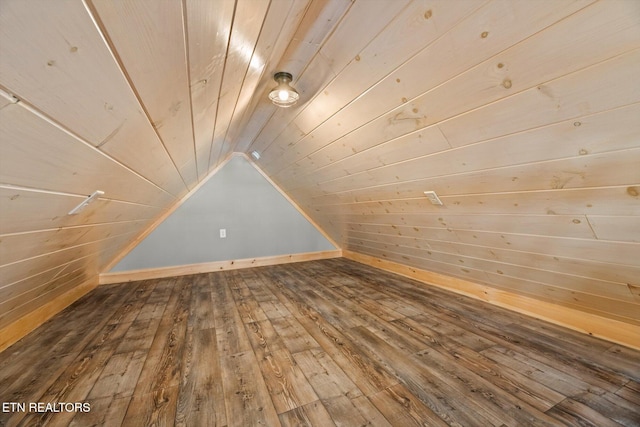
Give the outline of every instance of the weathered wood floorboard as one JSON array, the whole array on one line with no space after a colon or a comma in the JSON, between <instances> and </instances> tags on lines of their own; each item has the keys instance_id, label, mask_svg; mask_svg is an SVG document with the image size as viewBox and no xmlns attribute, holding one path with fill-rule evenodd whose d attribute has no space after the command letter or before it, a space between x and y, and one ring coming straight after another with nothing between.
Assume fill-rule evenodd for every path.
<instances>
[{"instance_id":1,"label":"weathered wood floorboard","mask_svg":"<svg viewBox=\"0 0 640 427\"><path fill-rule=\"evenodd\" d=\"M629 349L344 259L335 259L101 286L0 355L0 402L87 402L91 412L0 412L0 426L28 425L73 426L105 425L250 426L476 426L570 425L591 426L640 426L640 352Z\"/></svg>"}]
</instances>

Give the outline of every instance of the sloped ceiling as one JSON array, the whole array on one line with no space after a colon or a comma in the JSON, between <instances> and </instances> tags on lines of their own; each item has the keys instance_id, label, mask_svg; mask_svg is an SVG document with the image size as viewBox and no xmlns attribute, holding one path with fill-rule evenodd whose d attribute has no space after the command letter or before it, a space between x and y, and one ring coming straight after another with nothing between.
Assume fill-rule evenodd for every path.
<instances>
[{"instance_id":1,"label":"sloped ceiling","mask_svg":"<svg viewBox=\"0 0 640 427\"><path fill-rule=\"evenodd\" d=\"M371 0L122 0L3 0L0 6L0 110L1 163L0 328L102 271L131 241L234 151L261 153L258 165L345 249L478 282L640 325L640 2L633 0L441 1ZM293 108L279 110L266 100L275 70L291 71L302 101ZM106 193L79 216L66 213L96 189ZM445 205L433 207L422 194L435 189Z\"/></svg>"}]
</instances>

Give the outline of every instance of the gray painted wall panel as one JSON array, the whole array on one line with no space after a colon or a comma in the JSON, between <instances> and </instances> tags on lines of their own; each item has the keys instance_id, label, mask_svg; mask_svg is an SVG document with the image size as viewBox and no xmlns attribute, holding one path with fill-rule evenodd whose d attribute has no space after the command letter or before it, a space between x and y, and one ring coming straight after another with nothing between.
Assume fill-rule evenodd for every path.
<instances>
[{"instance_id":1,"label":"gray painted wall panel","mask_svg":"<svg viewBox=\"0 0 640 427\"><path fill-rule=\"evenodd\" d=\"M123 271L239 259L329 250L337 249L244 158L239 156L232 159L110 271ZM226 229L227 237L223 240L218 232L222 228Z\"/></svg>"}]
</instances>

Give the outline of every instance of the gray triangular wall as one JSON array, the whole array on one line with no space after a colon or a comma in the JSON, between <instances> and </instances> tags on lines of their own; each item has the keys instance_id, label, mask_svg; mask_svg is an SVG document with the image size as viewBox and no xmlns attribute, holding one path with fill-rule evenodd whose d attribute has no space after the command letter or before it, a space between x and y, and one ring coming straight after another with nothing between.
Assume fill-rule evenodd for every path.
<instances>
[{"instance_id":1,"label":"gray triangular wall","mask_svg":"<svg viewBox=\"0 0 640 427\"><path fill-rule=\"evenodd\" d=\"M330 250L336 249L291 203L242 156L235 156L168 217L113 268L111 272L185 265L201 263ZM220 229L226 229L227 238L220 238Z\"/></svg>"}]
</instances>

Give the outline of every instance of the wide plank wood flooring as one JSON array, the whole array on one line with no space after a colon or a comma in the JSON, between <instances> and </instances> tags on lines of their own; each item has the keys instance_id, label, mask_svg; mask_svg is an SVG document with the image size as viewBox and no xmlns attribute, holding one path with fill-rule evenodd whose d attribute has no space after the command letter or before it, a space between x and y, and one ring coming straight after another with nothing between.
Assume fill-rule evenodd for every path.
<instances>
[{"instance_id":1,"label":"wide plank wood flooring","mask_svg":"<svg viewBox=\"0 0 640 427\"><path fill-rule=\"evenodd\" d=\"M0 425L107 426L175 425L180 426L476 426L640 426L640 352L625 348L344 259L333 259L105 286L96 289L0 355L0 402L88 402L90 412L0 412Z\"/></svg>"}]
</instances>

